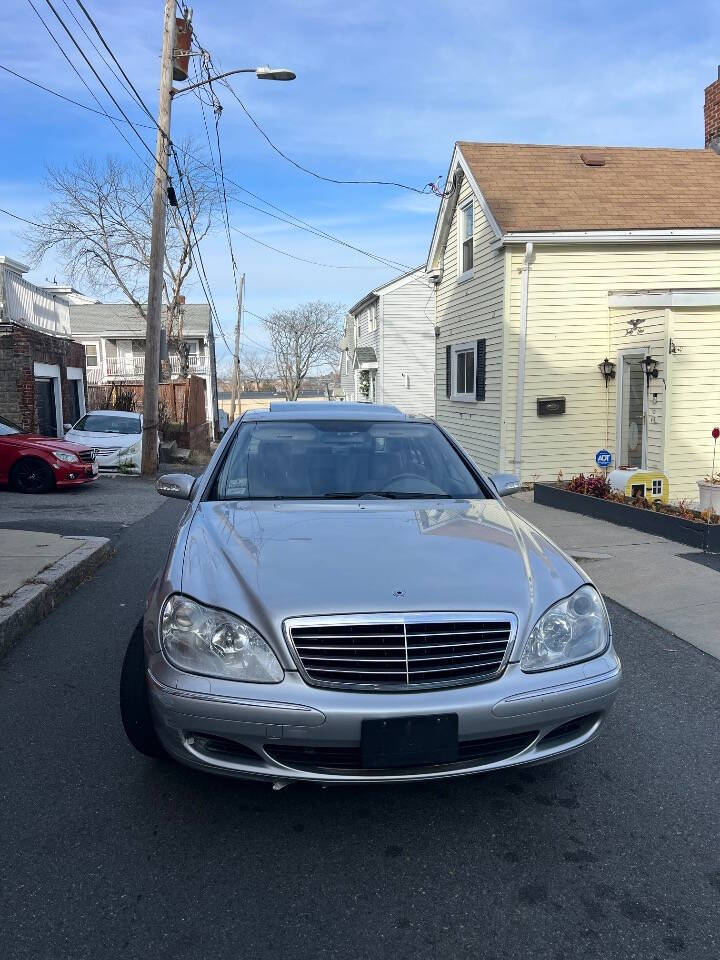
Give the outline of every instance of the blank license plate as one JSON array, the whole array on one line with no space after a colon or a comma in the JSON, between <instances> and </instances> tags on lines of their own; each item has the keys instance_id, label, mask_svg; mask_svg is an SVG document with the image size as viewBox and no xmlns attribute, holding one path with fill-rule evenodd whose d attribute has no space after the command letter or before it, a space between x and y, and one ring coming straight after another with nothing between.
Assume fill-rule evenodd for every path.
<instances>
[{"instance_id":1,"label":"blank license plate","mask_svg":"<svg viewBox=\"0 0 720 960\"><path fill-rule=\"evenodd\" d=\"M399 767L410 767L419 765L452 763L458 761L458 714L437 715L396 718L381 720L366 720L362 721L361 746L363 768L375 769Z\"/></svg>"}]
</instances>

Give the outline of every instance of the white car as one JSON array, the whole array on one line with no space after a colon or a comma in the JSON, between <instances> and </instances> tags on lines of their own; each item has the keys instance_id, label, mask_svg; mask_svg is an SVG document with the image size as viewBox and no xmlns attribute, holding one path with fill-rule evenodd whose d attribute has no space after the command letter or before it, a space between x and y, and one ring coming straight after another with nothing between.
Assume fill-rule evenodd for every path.
<instances>
[{"instance_id":1,"label":"white car","mask_svg":"<svg viewBox=\"0 0 720 960\"><path fill-rule=\"evenodd\" d=\"M88 413L66 432L64 439L94 448L96 452L96 461L100 470L117 470L133 472L140 472L142 443L142 415L138 413L112 410L99 410Z\"/></svg>"}]
</instances>

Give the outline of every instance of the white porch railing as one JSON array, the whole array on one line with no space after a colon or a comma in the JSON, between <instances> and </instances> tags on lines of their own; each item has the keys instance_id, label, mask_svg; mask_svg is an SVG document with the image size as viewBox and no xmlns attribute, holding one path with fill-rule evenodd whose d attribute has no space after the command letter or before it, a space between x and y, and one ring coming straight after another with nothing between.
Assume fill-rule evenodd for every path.
<instances>
[{"instance_id":1,"label":"white porch railing","mask_svg":"<svg viewBox=\"0 0 720 960\"><path fill-rule=\"evenodd\" d=\"M109 358L94 367L87 367L87 383L92 384L97 384L109 382L116 380L141 380L144 376L145 357L122 357L120 358ZM209 365L206 357L191 354L188 359L188 368L189 374L209 374ZM181 364L180 359L176 354L169 357L171 377L177 377L181 376Z\"/></svg>"}]
</instances>

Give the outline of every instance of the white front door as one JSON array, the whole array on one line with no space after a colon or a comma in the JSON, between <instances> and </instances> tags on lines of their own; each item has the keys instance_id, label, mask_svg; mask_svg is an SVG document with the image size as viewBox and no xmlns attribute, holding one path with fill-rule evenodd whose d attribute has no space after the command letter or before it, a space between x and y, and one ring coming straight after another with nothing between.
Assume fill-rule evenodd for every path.
<instances>
[{"instance_id":1,"label":"white front door","mask_svg":"<svg viewBox=\"0 0 720 960\"><path fill-rule=\"evenodd\" d=\"M618 360L618 446L616 460L618 467L645 468L647 463L647 402L646 375L642 363L643 358L648 354L648 349L619 351Z\"/></svg>"}]
</instances>

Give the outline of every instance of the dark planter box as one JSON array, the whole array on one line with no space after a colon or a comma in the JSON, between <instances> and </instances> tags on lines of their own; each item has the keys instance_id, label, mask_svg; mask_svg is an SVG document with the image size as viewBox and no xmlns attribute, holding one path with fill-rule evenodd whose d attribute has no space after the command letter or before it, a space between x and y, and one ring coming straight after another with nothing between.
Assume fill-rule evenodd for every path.
<instances>
[{"instance_id":1,"label":"dark planter box","mask_svg":"<svg viewBox=\"0 0 720 960\"><path fill-rule=\"evenodd\" d=\"M709 552L720 552L720 524L712 525L590 496L571 492L555 484L534 483L534 502L552 507L582 514L638 530L691 546Z\"/></svg>"}]
</instances>

